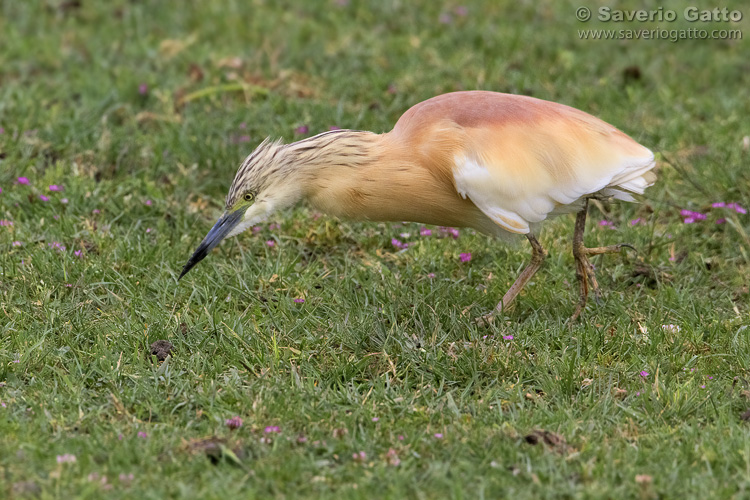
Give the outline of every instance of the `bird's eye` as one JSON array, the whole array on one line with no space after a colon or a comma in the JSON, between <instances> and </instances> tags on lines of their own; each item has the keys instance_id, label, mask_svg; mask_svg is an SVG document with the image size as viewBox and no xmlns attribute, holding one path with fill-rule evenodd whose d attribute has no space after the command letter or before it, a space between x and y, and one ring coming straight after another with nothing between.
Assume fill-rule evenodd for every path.
<instances>
[{"instance_id":1,"label":"bird's eye","mask_svg":"<svg viewBox=\"0 0 750 500\"><path fill-rule=\"evenodd\" d=\"M249 202L253 200L254 199L254 195L251 193L245 193L243 199L244 197L244 200Z\"/></svg>"}]
</instances>

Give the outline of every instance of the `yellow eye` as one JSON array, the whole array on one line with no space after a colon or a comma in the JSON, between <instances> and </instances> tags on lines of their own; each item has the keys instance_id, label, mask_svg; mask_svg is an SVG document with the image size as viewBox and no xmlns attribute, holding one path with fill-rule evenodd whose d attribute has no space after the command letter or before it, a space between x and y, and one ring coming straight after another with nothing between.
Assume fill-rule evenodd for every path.
<instances>
[{"instance_id":1,"label":"yellow eye","mask_svg":"<svg viewBox=\"0 0 750 500\"><path fill-rule=\"evenodd\" d=\"M254 199L254 195L251 193L246 193L243 198L244 198L244 200L249 202L253 200Z\"/></svg>"}]
</instances>

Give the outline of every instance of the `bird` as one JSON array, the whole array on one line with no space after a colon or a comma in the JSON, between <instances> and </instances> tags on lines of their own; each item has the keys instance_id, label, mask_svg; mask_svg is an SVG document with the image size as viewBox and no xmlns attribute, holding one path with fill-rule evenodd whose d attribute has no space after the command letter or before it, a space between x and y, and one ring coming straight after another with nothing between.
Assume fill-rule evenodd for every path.
<instances>
[{"instance_id":1,"label":"bird","mask_svg":"<svg viewBox=\"0 0 750 500\"><path fill-rule=\"evenodd\" d=\"M590 288L598 298L601 292L589 257L633 247L627 243L589 248L584 245L584 231L590 199L633 201L656 181L654 153L614 126L574 107L526 96L477 90L445 93L414 105L399 118L391 131L379 134L367 131L336 129L288 144L266 139L241 163L226 196L224 212L181 270L178 281L226 237L235 236L280 210L304 201L315 209L342 219L378 221L408 221L431 225L471 228L502 239L526 237L531 246L531 260L485 320L507 311L521 291L541 267L548 253L537 239L543 221L559 214L576 213L572 249L580 292L571 321L577 320L586 305Z\"/></svg>"}]
</instances>

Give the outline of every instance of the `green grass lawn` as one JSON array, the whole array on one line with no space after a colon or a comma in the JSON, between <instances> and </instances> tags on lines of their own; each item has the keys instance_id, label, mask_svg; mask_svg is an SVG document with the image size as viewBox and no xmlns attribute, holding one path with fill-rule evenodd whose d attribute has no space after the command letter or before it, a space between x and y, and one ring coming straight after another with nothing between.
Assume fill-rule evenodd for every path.
<instances>
[{"instance_id":1,"label":"green grass lawn","mask_svg":"<svg viewBox=\"0 0 750 500\"><path fill-rule=\"evenodd\" d=\"M678 13L678 21L630 23L578 22L574 9L587 2L228 1L183 2L35 0L0 3L0 498L750 498L750 424L741 417L750 407L750 214L750 69L748 40L580 40L578 30L589 28L738 28L750 36L749 8L740 23L689 23L681 18L685 3L667 4ZM590 303L579 324L566 325L578 295L571 250L572 215L549 222L540 236L551 256L505 319L483 329L473 320L492 309L531 256L527 243L509 245L461 228L457 238L433 227L423 236L420 225L343 222L301 207L225 243L178 284L180 269L217 217L237 166L266 135L292 141L336 127L384 132L412 105L437 94L462 89L483 89L531 95L580 108L617 126L658 153L658 181L641 203L593 206L587 232L588 246L631 242L640 252L594 259L604 294L601 304ZM160 339L174 346L163 363L150 356L150 345ZM660 2L625 2L620 8L656 9ZM410 244L404 250L393 247L393 237Z\"/></svg>"}]
</instances>

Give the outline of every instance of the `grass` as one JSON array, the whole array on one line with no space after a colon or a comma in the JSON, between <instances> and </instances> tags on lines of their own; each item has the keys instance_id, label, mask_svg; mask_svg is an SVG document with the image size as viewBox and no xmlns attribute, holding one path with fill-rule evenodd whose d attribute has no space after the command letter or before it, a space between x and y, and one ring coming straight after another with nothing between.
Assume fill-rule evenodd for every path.
<instances>
[{"instance_id":1,"label":"grass","mask_svg":"<svg viewBox=\"0 0 750 500\"><path fill-rule=\"evenodd\" d=\"M0 127L0 254L0 496L7 498L373 498L744 498L750 495L750 429L741 416L749 407L750 216L710 204L723 201L750 205L750 153L741 141L750 134L750 77L747 40L580 40L576 30L587 28L653 28L660 23L580 23L574 18L576 4L565 2L156 2L152 1L68 2L4 2L0 8ZM548 223L540 238L551 256L506 321L481 329L473 320L493 307L530 257L526 244L508 245L462 229L458 238L419 235L420 226L337 221L302 207L224 244L178 284L175 276L219 213L237 164L267 135L291 141L335 127L387 131L408 106L442 92L475 88L527 94L576 106L618 126L659 153L659 179L642 204L619 204L592 209L586 241L592 246L629 241L641 252L595 260L605 294L572 329L565 322L576 302L576 285L569 245L573 222L568 216ZM173 343L172 356L160 363L148 353L157 339ZM684 224L681 209L707 213L707 220ZM393 237L414 243L404 251L390 245ZM236 415L244 424L234 431L224 422ZM667 28L699 28L679 18ZM624 2L623 8L657 8L648 3ZM748 30L748 13L733 28ZM667 5L681 14L686 4Z\"/></svg>"}]
</instances>

